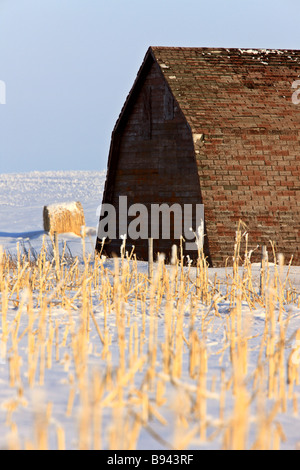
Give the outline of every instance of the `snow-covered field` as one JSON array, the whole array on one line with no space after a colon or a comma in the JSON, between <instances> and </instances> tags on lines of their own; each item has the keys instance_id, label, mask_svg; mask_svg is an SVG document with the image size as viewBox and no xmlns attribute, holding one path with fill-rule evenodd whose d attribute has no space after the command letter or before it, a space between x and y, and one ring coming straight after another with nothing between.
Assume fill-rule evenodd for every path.
<instances>
[{"instance_id":1,"label":"snow-covered field","mask_svg":"<svg viewBox=\"0 0 300 470\"><path fill-rule=\"evenodd\" d=\"M33 247L38 249L41 245L43 234L43 206L63 202L80 201L84 210L87 227L96 227L97 221L97 209L101 203L106 171L48 171L46 172L36 172L13 174L0 174L0 243L8 250L16 250L16 240L28 240ZM68 240L74 248L81 245L80 237L69 234L60 238L61 241Z\"/></svg>"},{"instance_id":2,"label":"snow-covered field","mask_svg":"<svg viewBox=\"0 0 300 470\"><path fill-rule=\"evenodd\" d=\"M136 285L121 300L123 316L122 332L118 323L118 308L114 303L105 316L101 282L98 289L89 291L89 308L93 309L89 325L87 355L88 399L80 385L76 386L76 359L72 326L80 328L80 313L84 303L84 295L69 294L71 310L57 300L57 292L45 291L43 295L51 307L47 312L47 335L53 326L56 340L47 354L42 348L40 319L43 311L37 293L33 293L34 328L31 333L39 346L39 364L33 384L29 379L29 347L28 331L30 296L26 289L21 290L17 299L13 286L16 278L14 273L6 312L6 324L0 322L1 355L0 360L0 448L60 448L72 449L97 447L119 449L124 444L127 432L138 449L168 449L172 448L203 449L229 448L239 441L235 433L245 433L246 448L262 446L265 438L265 448L300 449L299 384L298 350L300 337L296 334L300 326L300 267L291 267L287 282L285 266L279 278L293 294L292 302L280 304L275 298L274 309L259 302L258 296L247 303L247 291L241 305L243 330L242 341L234 335L237 347L247 346L247 366L242 375L244 384L237 383L234 395L232 383L238 378L233 373L231 320L233 308L226 293L233 270L209 269L210 286L219 286L209 305L199 301L194 305L187 292L182 294L186 304L180 305L180 292L175 295L177 300L171 308L164 293L160 300L151 301L151 288L143 303L135 294ZM80 200L83 205L87 227L96 228L98 207L101 201L106 172L50 172L0 175L0 246L15 257L18 243L40 252L44 235L42 221L43 205ZM176 367L176 353L181 357L181 373L169 376L164 368L168 330L174 332L174 351L169 363ZM190 375L192 342L191 330L202 340L197 345L195 364L204 364L205 374L199 369L194 378ZM71 234L59 235L60 244L66 240L73 256L81 255L82 239ZM289 396L288 366L293 350L296 367L297 381ZM147 263L137 262L137 272L127 273L129 282L133 282L134 276L147 274ZM151 327L155 330L157 351L150 356L156 360L149 367ZM106 329L109 335L109 353L104 351L98 333ZM254 289L258 294L260 277L260 266L252 265ZM273 376L275 383L272 393L267 393L269 381L264 382L260 373L265 366L267 377ZM105 260L102 272L109 277L114 271L114 260ZM86 237L85 250L93 256L95 236ZM93 416L98 387L101 391L99 405L101 415ZM112 382L117 384L116 397L107 384L108 364ZM122 352L119 345L125 345L125 364L121 369ZM48 367L42 370L42 351L46 354ZM281 352L270 361L270 352L272 348ZM175 325L167 327L167 311ZM195 279L195 269L190 270L191 287ZM138 356L131 351L135 344L139 345ZM17 357L20 364L12 369L12 363ZM142 361L136 369L132 358ZM11 370L19 370L19 375L13 378ZM4 296L2 292L0 305L3 310ZM85 422L83 413L92 414ZM276 268L270 266L270 279ZM178 324L182 334L176 336ZM216 274L221 284L214 283ZM93 285L87 275L87 285ZM152 316L155 304L155 322Z\"/></svg>"}]
</instances>

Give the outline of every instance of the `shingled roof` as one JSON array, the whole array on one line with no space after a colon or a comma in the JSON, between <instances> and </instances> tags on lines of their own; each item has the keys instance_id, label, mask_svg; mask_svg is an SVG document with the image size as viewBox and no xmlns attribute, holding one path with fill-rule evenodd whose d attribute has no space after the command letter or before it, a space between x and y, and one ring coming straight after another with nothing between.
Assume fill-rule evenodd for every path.
<instances>
[{"instance_id":1,"label":"shingled roof","mask_svg":"<svg viewBox=\"0 0 300 470\"><path fill-rule=\"evenodd\" d=\"M300 236L300 106L292 102L292 94L296 91L291 85L300 78L300 51L292 50L155 47L149 47L143 62L114 129L108 167L108 173L104 200L109 200L112 196L119 152L118 146L114 144L114 136L120 139L131 115L135 115L139 106L139 114L143 112L141 97L145 87L151 87L152 99L158 100L160 83L157 75L162 76L190 129L201 192L201 199L205 207L207 234L209 249L214 265L222 264L232 251L232 243L236 226L240 218L247 224L250 235L255 243L268 244L270 240L275 241L279 250L284 252L287 257L294 255L294 261L300 263L299 240ZM141 155L142 149L137 138L135 155ZM159 126L166 126L157 122L155 132L159 132ZM150 152L152 144L147 143Z\"/></svg>"},{"instance_id":2,"label":"shingled roof","mask_svg":"<svg viewBox=\"0 0 300 470\"><path fill-rule=\"evenodd\" d=\"M191 48L153 47L148 51L153 54L194 133L206 133L223 134L224 130L245 129L261 132L272 129L289 132L299 128L300 118L300 106L296 109L291 100L292 92L292 83L300 77L300 51L289 50Z\"/></svg>"}]
</instances>

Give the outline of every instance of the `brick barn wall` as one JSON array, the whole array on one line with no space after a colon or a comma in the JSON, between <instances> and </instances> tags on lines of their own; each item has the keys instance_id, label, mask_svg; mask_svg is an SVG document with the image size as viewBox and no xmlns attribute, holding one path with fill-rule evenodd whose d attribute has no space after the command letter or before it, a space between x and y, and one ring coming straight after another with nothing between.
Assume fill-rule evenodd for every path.
<instances>
[{"instance_id":1,"label":"brick barn wall","mask_svg":"<svg viewBox=\"0 0 300 470\"><path fill-rule=\"evenodd\" d=\"M196 150L198 169L206 215L206 221L212 258L214 265L222 265L232 255L235 230L240 219L247 224L249 235L250 249L263 244L268 245L269 259L274 260L270 242L274 242L277 253L283 253L287 263L293 254L293 264L300 264L300 253L299 249L300 235L300 169L298 157L300 148L298 131L257 132L249 130L228 129L221 134L207 134L204 143L200 144ZM253 258L254 262L259 260L260 247Z\"/></svg>"},{"instance_id":2,"label":"brick barn wall","mask_svg":"<svg viewBox=\"0 0 300 470\"><path fill-rule=\"evenodd\" d=\"M116 208L118 215L119 196L128 196L128 206L137 203L145 204L148 208L154 203L166 203L170 205L174 203L187 204L194 204L201 203L200 187L194 153L192 134L186 121L171 94L158 65L154 61L139 91L131 110L125 118L118 135L114 135L116 150L112 149L116 166L113 181L110 182L111 201ZM127 240L127 247L129 251L133 243L138 258L147 259L148 240ZM174 240L154 240L154 253L163 252L168 256ZM113 241L106 249L108 253L114 252L119 254L120 242Z\"/></svg>"},{"instance_id":3,"label":"brick barn wall","mask_svg":"<svg viewBox=\"0 0 300 470\"><path fill-rule=\"evenodd\" d=\"M240 218L248 225L251 248L259 244L267 244L270 253L270 240L275 241L277 252L284 253L286 262L294 255L293 264L300 264L300 106L292 102L292 83L299 78L300 51L250 50L202 48L159 48L152 48L157 61L165 65L162 71L193 132L204 134L204 141L195 147L202 198L205 208L207 231L213 265L224 264L226 258L232 256L236 228ZM170 76L177 77L171 81Z\"/></svg>"},{"instance_id":4,"label":"brick barn wall","mask_svg":"<svg viewBox=\"0 0 300 470\"><path fill-rule=\"evenodd\" d=\"M205 212L207 252L213 266L223 266L227 260L231 265L236 231L240 219L246 224L249 232L249 250L266 243L272 261L270 241L274 242L277 253L284 253L286 262L294 255L294 264L300 264L300 105L296 106L291 101L291 84L299 75L300 53L291 51L243 52L237 49L221 50L190 48L152 48L147 60L152 57L152 66L142 68L143 83L137 83L133 88L134 99L127 102L113 136L105 200L118 207L118 196L127 194L129 203L204 203ZM138 257L147 258L147 243L135 241ZM156 251L168 251L171 242L159 241L154 244ZM193 134L204 134L204 140L193 144ZM111 251L119 252L119 243L111 243ZM260 258L260 248L252 259L257 262Z\"/></svg>"}]
</instances>

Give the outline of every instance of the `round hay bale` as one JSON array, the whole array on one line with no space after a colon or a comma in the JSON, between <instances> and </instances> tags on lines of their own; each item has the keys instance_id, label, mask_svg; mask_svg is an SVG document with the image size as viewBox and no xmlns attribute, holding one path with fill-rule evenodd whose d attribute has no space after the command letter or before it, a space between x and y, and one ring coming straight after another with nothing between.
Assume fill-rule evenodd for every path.
<instances>
[{"instance_id":1,"label":"round hay bale","mask_svg":"<svg viewBox=\"0 0 300 470\"><path fill-rule=\"evenodd\" d=\"M58 233L66 233L70 232L74 233L79 236L81 236L81 230L82 226L85 226L85 221L84 212L81 203L77 201L78 202L73 202L53 204L44 206L43 211L43 226L45 231L51 234Z\"/></svg>"}]
</instances>

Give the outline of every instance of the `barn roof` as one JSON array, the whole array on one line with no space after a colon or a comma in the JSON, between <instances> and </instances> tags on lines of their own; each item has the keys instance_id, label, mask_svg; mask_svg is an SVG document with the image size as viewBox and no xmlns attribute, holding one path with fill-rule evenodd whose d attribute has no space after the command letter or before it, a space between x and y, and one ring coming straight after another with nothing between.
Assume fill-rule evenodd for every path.
<instances>
[{"instance_id":1,"label":"barn roof","mask_svg":"<svg viewBox=\"0 0 300 470\"><path fill-rule=\"evenodd\" d=\"M254 132L262 133L276 128L285 133L299 129L300 115L300 107L292 103L292 83L300 78L300 50L235 49L215 48L151 47L148 51L156 60L162 71L193 132L198 133L206 133L222 134L225 130L234 132L239 129L252 128Z\"/></svg>"}]
</instances>

